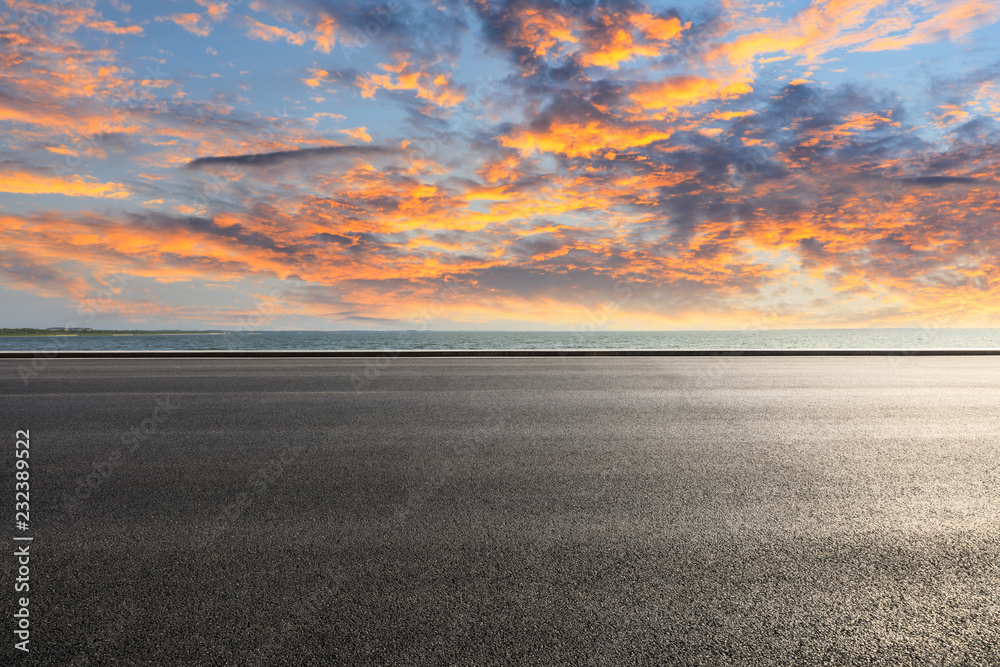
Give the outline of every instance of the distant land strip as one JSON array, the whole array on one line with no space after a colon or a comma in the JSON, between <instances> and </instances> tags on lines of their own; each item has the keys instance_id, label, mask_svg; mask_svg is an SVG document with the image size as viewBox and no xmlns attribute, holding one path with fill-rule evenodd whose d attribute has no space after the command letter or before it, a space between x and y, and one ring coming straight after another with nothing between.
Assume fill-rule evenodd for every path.
<instances>
[{"instance_id":1,"label":"distant land strip","mask_svg":"<svg viewBox=\"0 0 1000 667\"><path fill-rule=\"evenodd\" d=\"M957 348L953 349L877 348L872 349L610 349L494 349L344 350L106 350L90 351L68 350L0 351L0 359L33 358L41 357L50 358L102 359L117 358L257 358L263 357L284 358L324 357L329 358L389 357L412 358L451 357L574 357L623 356L687 357L708 356L945 356L1000 355L1000 348Z\"/></svg>"},{"instance_id":2,"label":"distant land strip","mask_svg":"<svg viewBox=\"0 0 1000 667\"><path fill-rule=\"evenodd\" d=\"M196 331L176 330L111 330L76 327L53 327L48 329L26 328L0 328L0 337L46 337L93 336L153 335L193 335L222 334L227 332L220 330L200 330Z\"/></svg>"}]
</instances>

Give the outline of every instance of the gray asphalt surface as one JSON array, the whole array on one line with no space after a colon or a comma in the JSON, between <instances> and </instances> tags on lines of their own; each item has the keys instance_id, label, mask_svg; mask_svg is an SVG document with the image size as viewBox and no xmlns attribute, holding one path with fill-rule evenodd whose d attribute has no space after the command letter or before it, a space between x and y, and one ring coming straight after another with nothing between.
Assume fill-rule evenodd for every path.
<instances>
[{"instance_id":1,"label":"gray asphalt surface","mask_svg":"<svg viewBox=\"0 0 1000 667\"><path fill-rule=\"evenodd\" d=\"M12 650L14 558L3 561L4 651L20 664L62 665L500 664L645 665L1000 665L998 486L1000 482L1000 357L763 358L587 358L569 359L202 359L46 360L26 382L17 374L24 360L0 360L5 507L12 526L15 429L31 429L31 652L27 658Z\"/></svg>"}]
</instances>

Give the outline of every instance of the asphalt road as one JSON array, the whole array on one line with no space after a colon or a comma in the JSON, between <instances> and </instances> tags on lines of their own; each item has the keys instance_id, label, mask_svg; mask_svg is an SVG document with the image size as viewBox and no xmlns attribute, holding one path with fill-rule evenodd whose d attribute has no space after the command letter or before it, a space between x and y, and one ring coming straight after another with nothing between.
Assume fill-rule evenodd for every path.
<instances>
[{"instance_id":1,"label":"asphalt road","mask_svg":"<svg viewBox=\"0 0 1000 667\"><path fill-rule=\"evenodd\" d=\"M1000 482L1000 357L750 358L585 358L45 360L25 382L17 373L25 360L0 360L0 416L9 534L30 535L30 655L13 650L15 557L2 559L5 652L24 665L512 664L623 665L1000 665L998 486ZM30 530L19 534L13 527L15 430L30 429Z\"/></svg>"}]
</instances>

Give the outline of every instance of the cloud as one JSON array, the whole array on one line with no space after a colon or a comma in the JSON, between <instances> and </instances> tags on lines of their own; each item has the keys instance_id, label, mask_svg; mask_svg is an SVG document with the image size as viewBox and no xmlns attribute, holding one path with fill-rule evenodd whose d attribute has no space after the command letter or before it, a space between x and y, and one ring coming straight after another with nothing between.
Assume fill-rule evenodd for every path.
<instances>
[{"instance_id":1,"label":"cloud","mask_svg":"<svg viewBox=\"0 0 1000 667\"><path fill-rule=\"evenodd\" d=\"M89 290L86 281L44 261L32 252L17 252L9 250L0 250L0 274L4 288L22 290L41 298L50 298L81 297Z\"/></svg>"},{"instance_id":2,"label":"cloud","mask_svg":"<svg viewBox=\"0 0 1000 667\"><path fill-rule=\"evenodd\" d=\"M654 82L645 82L637 85L630 96L643 110L677 109L704 102L721 102L754 92L752 87L747 81L721 81L697 76L681 75Z\"/></svg>"},{"instance_id":3,"label":"cloud","mask_svg":"<svg viewBox=\"0 0 1000 667\"><path fill-rule=\"evenodd\" d=\"M206 9L206 15L213 21L221 21L227 17L229 9L229 3L225 0L195 0L196 3Z\"/></svg>"},{"instance_id":4,"label":"cloud","mask_svg":"<svg viewBox=\"0 0 1000 667\"><path fill-rule=\"evenodd\" d=\"M243 17L247 31L246 33L249 38L265 41L274 41L280 39L284 40L291 44L300 46L305 44L307 37L304 31L295 32L282 28L261 23L250 17Z\"/></svg>"},{"instance_id":5,"label":"cloud","mask_svg":"<svg viewBox=\"0 0 1000 667\"><path fill-rule=\"evenodd\" d=\"M416 97L427 101L439 107L453 107L465 100L465 92L452 84L448 75L443 73L433 74L415 69L406 61L394 67L384 64L380 65L382 69L390 72L390 74L370 74L359 77L357 81L362 97L372 100L379 89L394 91L394 90L415 91Z\"/></svg>"},{"instance_id":6,"label":"cloud","mask_svg":"<svg viewBox=\"0 0 1000 667\"><path fill-rule=\"evenodd\" d=\"M975 30L995 22L1000 16L1000 6L987 0L955 0L949 3L930 3L928 10L929 17L906 31L894 36L883 37L857 47L857 51L870 52L907 49L916 45L936 42L944 39L957 40Z\"/></svg>"},{"instance_id":7,"label":"cloud","mask_svg":"<svg viewBox=\"0 0 1000 667\"><path fill-rule=\"evenodd\" d=\"M358 128L342 129L339 132L347 135L359 141L371 142L372 138L368 133L366 127L356 127Z\"/></svg>"},{"instance_id":8,"label":"cloud","mask_svg":"<svg viewBox=\"0 0 1000 667\"><path fill-rule=\"evenodd\" d=\"M111 21L92 21L85 26L89 29L109 34L120 35L143 35L143 28L137 25L120 26Z\"/></svg>"},{"instance_id":9,"label":"cloud","mask_svg":"<svg viewBox=\"0 0 1000 667\"><path fill-rule=\"evenodd\" d=\"M206 14L190 13L177 13L166 16L156 17L156 21L160 22L165 21L173 22L188 32L197 36L207 36L211 34L212 30L211 24Z\"/></svg>"},{"instance_id":10,"label":"cloud","mask_svg":"<svg viewBox=\"0 0 1000 667\"><path fill-rule=\"evenodd\" d=\"M971 177L947 176L920 176L922 177L908 178L901 179L901 181L908 184L935 187L939 187L954 184L970 184L979 182L978 179Z\"/></svg>"},{"instance_id":11,"label":"cloud","mask_svg":"<svg viewBox=\"0 0 1000 667\"><path fill-rule=\"evenodd\" d=\"M616 69L623 63L641 58L657 57L671 51L673 44L691 24L683 23L677 16L661 16L639 11L628 12L600 11L582 33L581 48L574 56L585 67L595 66Z\"/></svg>"},{"instance_id":12,"label":"cloud","mask_svg":"<svg viewBox=\"0 0 1000 667\"><path fill-rule=\"evenodd\" d=\"M550 64L570 58L584 67L596 67L616 70L624 63L642 58L657 57L668 53L691 24L683 22L676 16L651 13L638 4L624 3L595 4L579 3L564 5L557 2L529 2L525 0L514 0L495 4L479 3L476 7L488 38L507 49L526 67L534 69L542 60Z\"/></svg>"},{"instance_id":13,"label":"cloud","mask_svg":"<svg viewBox=\"0 0 1000 667\"><path fill-rule=\"evenodd\" d=\"M272 166L298 160L320 158L369 156L391 154L394 150L381 146L326 146L268 153L223 156L209 156L195 159L187 163L187 167L192 169L219 164L227 164L248 165L258 167Z\"/></svg>"},{"instance_id":14,"label":"cloud","mask_svg":"<svg viewBox=\"0 0 1000 667\"><path fill-rule=\"evenodd\" d=\"M321 17L311 32L310 37L315 43L315 50L329 54L337 42L338 28L338 24L334 17L327 15Z\"/></svg>"},{"instance_id":15,"label":"cloud","mask_svg":"<svg viewBox=\"0 0 1000 667\"><path fill-rule=\"evenodd\" d=\"M550 122L530 127L518 127L498 139L501 145L519 150L524 155L530 155L536 151L560 154L569 157L590 157L607 149L626 150L669 139L671 132L641 123L617 124L598 119L578 120L554 119Z\"/></svg>"},{"instance_id":16,"label":"cloud","mask_svg":"<svg viewBox=\"0 0 1000 667\"><path fill-rule=\"evenodd\" d=\"M132 226L151 227L161 231L189 231L201 234L228 238L245 247L268 250L278 254L292 255L299 249L296 245L282 245L266 234L260 231L248 230L244 224L234 222L228 225L219 224L216 220L194 216L184 217L176 217L148 212L141 215L134 214L130 216Z\"/></svg>"},{"instance_id":17,"label":"cloud","mask_svg":"<svg viewBox=\"0 0 1000 667\"><path fill-rule=\"evenodd\" d=\"M98 197L112 199L121 199L130 196L129 188L120 183L101 183L75 175L64 176L52 175L7 167L0 161L0 192L35 195L44 194L57 194L72 197Z\"/></svg>"},{"instance_id":18,"label":"cloud","mask_svg":"<svg viewBox=\"0 0 1000 667\"><path fill-rule=\"evenodd\" d=\"M229 9L229 3L225 1L209 0L195 0L196 3L208 11L201 13L176 13L166 16L158 16L155 20L159 22L168 21L173 22L192 34L199 36L209 36L213 28L212 24L227 18Z\"/></svg>"}]
</instances>

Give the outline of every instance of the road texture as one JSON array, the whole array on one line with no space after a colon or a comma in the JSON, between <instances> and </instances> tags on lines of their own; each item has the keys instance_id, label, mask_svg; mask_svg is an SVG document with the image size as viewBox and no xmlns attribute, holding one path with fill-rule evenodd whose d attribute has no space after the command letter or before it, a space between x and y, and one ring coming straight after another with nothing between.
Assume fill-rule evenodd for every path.
<instances>
[{"instance_id":1,"label":"road texture","mask_svg":"<svg viewBox=\"0 0 1000 667\"><path fill-rule=\"evenodd\" d=\"M3 559L4 651L20 664L59 665L505 664L628 665L1000 665L998 486L1000 482L1000 357L308 359L45 359L25 381L17 372L24 360L0 360L0 421L12 545L15 429L31 430L31 653L13 651L15 558Z\"/></svg>"}]
</instances>

